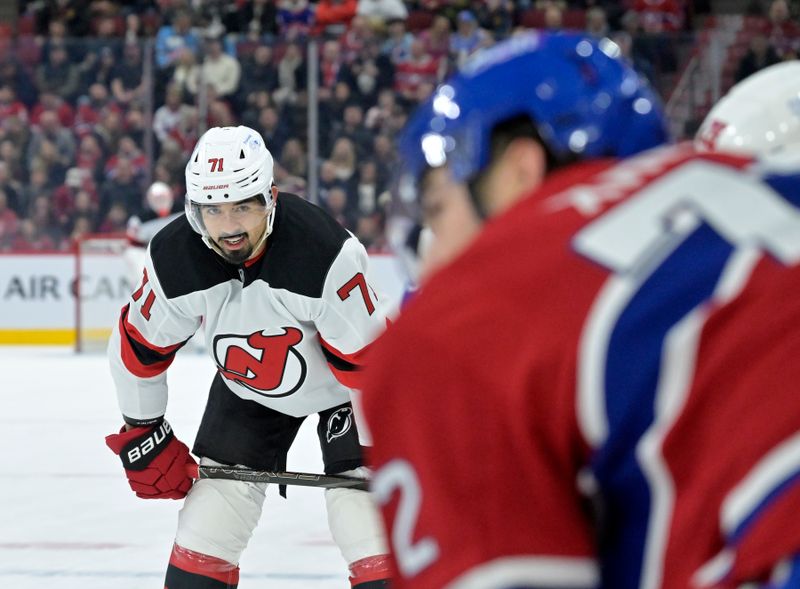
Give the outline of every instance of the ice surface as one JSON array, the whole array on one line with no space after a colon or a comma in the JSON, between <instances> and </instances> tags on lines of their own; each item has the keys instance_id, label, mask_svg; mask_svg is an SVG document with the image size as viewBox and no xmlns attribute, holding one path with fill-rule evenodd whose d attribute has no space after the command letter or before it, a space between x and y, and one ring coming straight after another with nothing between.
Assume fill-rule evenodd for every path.
<instances>
[{"instance_id":1,"label":"ice surface","mask_svg":"<svg viewBox=\"0 0 800 589\"><path fill-rule=\"evenodd\" d=\"M129 490L118 458L105 447L104 437L122 425L111 378L104 355L77 355L63 348L0 348L0 567L0 587L20 589L161 589L181 501L139 499ZM322 490L291 487L287 501L280 497L274 484L268 491L261 522L241 562L240 589L342 589L349 587L345 564L328 532ZM191 446L205 403L213 368L210 359L200 352L180 352L169 372L170 399L167 415L179 438ZM315 431L316 417L308 418L289 456L289 469L321 472L322 465Z\"/></svg>"}]
</instances>

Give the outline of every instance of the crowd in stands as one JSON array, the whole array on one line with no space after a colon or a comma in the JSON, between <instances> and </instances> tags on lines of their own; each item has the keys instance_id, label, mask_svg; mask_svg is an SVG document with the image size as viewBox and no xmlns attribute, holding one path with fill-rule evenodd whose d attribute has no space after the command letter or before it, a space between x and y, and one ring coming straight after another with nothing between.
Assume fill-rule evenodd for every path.
<instances>
[{"instance_id":1,"label":"crowd in stands","mask_svg":"<svg viewBox=\"0 0 800 589\"><path fill-rule=\"evenodd\" d=\"M76 239L91 232L124 233L130 217L148 215L144 195L149 183L160 180L173 188L177 209L182 207L184 165L201 130L210 126L244 124L260 130L276 161L275 180L280 189L305 195L325 208L375 252L385 249L383 227L390 180L396 161L394 140L413 108L470 55L523 28L580 28L598 37L611 35L644 76L676 70L677 64L661 34L686 30L699 3L686 0L526 0L127 0L40 0L20 3L20 16L13 31L0 38L0 251L69 249ZM308 70L306 42L315 38L319 47L319 161L308 162ZM319 187L316 195L306 193L310 166L318 169Z\"/></svg>"}]
</instances>

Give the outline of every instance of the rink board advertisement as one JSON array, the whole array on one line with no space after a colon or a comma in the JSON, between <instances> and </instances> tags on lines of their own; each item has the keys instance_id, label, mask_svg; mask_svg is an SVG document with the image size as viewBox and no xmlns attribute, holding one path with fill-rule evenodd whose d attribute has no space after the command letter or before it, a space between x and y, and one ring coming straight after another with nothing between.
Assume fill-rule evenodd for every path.
<instances>
[{"instance_id":1,"label":"rink board advertisement","mask_svg":"<svg viewBox=\"0 0 800 589\"><path fill-rule=\"evenodd\" d=\"M133 274L121 255L87 254L80 258L80 279L76 280L78 264L74 255L67 253L46 254L0 254L0 344L11 345L27 344L72 345L76 344L76 321L79 313L82 328L102 337L107 335L117 319L121 308L136 287ZM395 257L388 255L372 255L370 263L376 290L385 294L395 304L400 300L404 286ZM76 292L81 292L81 304L77 305Z\"/></svg>"}]
</instances>

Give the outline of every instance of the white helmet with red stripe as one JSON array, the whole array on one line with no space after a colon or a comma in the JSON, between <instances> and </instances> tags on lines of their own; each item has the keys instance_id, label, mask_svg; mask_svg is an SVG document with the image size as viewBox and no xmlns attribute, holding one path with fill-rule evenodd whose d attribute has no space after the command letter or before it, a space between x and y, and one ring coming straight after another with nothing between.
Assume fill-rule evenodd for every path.
<instances>
[{"instance_id":1,"label":"white helmet with red stripe","mask_svg":"<svg viewBox=\"0 0 800 589\"><path fill-rule=\"evenodd\" d=\"M261 200L268 218L267 228L264 238L270 233L274 219L275 201L271 188L273 183L273 158L260 134L249 127L214 127L205 132L199 140L186 166L186 209L187 217L193 229L202 235L211 248L199 209L203 205L230 203L257 197Z\"/></svg>"},{"instance_id":2,"label":"white helmet with red stripe","mask_svg":"<svg viewBox=\"0 0 800 589\"><path fill-rule=\"evenodd\" d=\"M734 86L710 111L696 134L695 145L699 150L728 151L763 157L800 157L800 61L789 61L768 67L746 78Z\"/></svg>"}]
</instances>

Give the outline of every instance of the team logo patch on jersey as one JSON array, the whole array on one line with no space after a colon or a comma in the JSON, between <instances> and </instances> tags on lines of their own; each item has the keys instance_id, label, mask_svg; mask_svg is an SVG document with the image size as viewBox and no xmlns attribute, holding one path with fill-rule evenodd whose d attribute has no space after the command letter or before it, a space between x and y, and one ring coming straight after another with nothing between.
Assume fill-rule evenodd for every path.
<instances>
[{"instance_id":1,"label":"team logo patch on jersey","mask_svg":"<svg viewBox=\"0 0 800 589\"><path fill-rule=\"evenodd\" d=\"M307 371L306 362L295 347L304 337L299 329L291 327L282 327L282 333L272 334L262 330L245 336L236 334L222 334L214 337L213 348L214 358L223 377L238 384L259 395L276 398L291 395L299 389L305 380Z\"/></svg>"},{"instance_id":2,"label":"team logo patch on jersey","mask_svg":"<svg viewBox=\"0 0 800 589\"><path fill-rule=\"evenodd\" d=\"M348 407L337 410L328 418L326 438L329 443L334 439L338 438L346 434L351 429L353 421L352 409Z\"/></svg>"}]
</instances>

